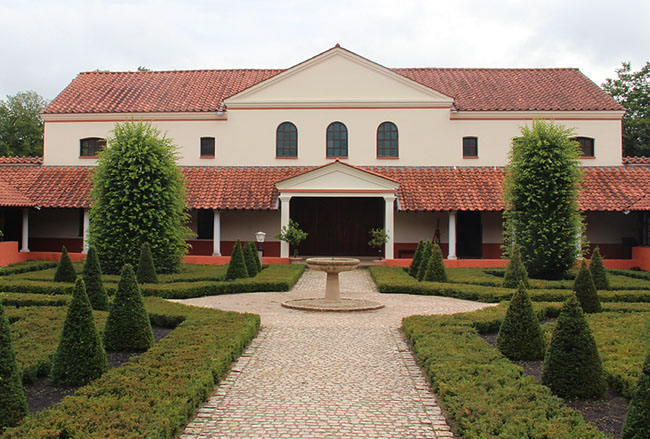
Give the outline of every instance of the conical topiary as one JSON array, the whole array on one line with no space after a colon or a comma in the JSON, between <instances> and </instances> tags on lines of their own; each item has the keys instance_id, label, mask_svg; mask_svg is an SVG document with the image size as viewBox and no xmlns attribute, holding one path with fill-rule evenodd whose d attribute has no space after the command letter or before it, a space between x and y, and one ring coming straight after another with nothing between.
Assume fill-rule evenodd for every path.
<instances>
[{"instance_id":1,"label":"conical topiary","mask_svg":"<svg viewBox=\"0 0 650 439\"><path fill-rule=\"evenodd\" d=\"M249 277L247 268L242 249L241 244L239 238L233 248L229 265L227 270L226 277L227 280L231 280L241 278L245 278Z\"/></svg>"},{"instance_id":2,"label":"conical topiary","mask_svg":"<svg viewBox=\"0 0 650 439\"><path fill-rule=\"evenodd\" d=\"M523 282L525 288L530 288L527 271L523 263L519 246L515 244L513 248L510 260L506 267L503 283L503 287L508 288L519 288L520 284Z\"/></svg>"},{"instance_id":3,"label":"conical topiary","mask_svg":"<svg viewBox=\"0 0 650 439\"><path fill-rule=\"evenodd\" d=\"M108 297L102 281L102 274L100 264L94 247L90 247L87 254L83 270L83 279L86 287L86 291L90 302L93 309L97 310L108 311Z\"/></svg>"},{"instance_id":4,"label":"conical topiary","mask_svg":"<svg viewBox=\"0 0 650 439\"><path fill-rule=\"evenodd\" d=\"M55 273L54 280L56 282L69 282L73 283L76 279L76 273L71 261L69 255L65 246L63 246L61 255L60 260Z\"/></svg>"},{"instance_id":5,"label":"conical topiary","mask_svg":"<svg viewBox=\"0 0 650 439\"><path fill-rule=\"evenodd\" d=\"M603 263L603 259L601 255L598 246L593 251L589 267L596 290L608 290L610 287L609 279Z\"/></svg>"},{"instance_id":6,"label":"conical topiary","mask_svg":"<svg viewBox=\"0 0 650 439\"><path fill-rule=\"evenodd\" d=\"M424 276L423 280L427 281L440 282L447 282L447 275L441 250L438 244L432 244L432 253L427 265Z\"/></svg>"},{"instance_id":7,"label":"conical topiary","mask_svg":"<svg viewBox=\"0 0 650 439\"><path fill-rule=\"evenodd\" d=\"M422 256L424 249L424 245L425 247L424 241L420 240L418 244L411 263L408 270L409 275L413 277L417 277L417 272L419 268L420 264L422 260Z\"/></svg>"},{"instance_id":8,"label":"conical topiary","mask_svg":"<svg viewBox=\"0 0 650 439\"><path fill-rule=\"evenodd\" d=\"M148 314L145 308L143 297L139 288L131 264L125 264L122 270L115 296L110 306L109 313L104 330L104 344L108 352L135 352L148 350L154 343L153 334Z\"/></svg>"},{"instance_id":9,"label":"conical topiary","mask_svg":"<svg viewBox=\"0 0 650 439\"><path fill-rule=\"evenodd\" d=\"M97 330L83 280L80 279L76 281L72 300L68 308L66 319L60 337L58 346L52 363L51 376L53 382L71 386L81 386L102 375L107 369L107 363L106 354Z\"/></svg>"},{"instance_id":10,"label":"conical topiary","mask_svg":"<svg viewBox=\"0 0 650 439\"><path fill-rule=\"evenodd\" d=\"M422 281L424 277L428 264L432 254L432 245L430 241L427 241L425 244L420 263L417 273L417 280Z\"/></svg>"},{"instance_id":11,"label":"conical topiary","mask_svg":"<svg viewBox=\"0 0 650 439\"><path fill-rule=\"evenodd\" d=\"M501 325L497 338L497 347L505 356L511 360L519 361L524 360L539 360L543 359L545 352L545 339L543 330L533 309L532 303L527 293L523 282L521 282L519 287L513 296L508 308L506 315Z\"/></svg>"},{"instance_id":12,"label":"conical topiary","mask_svg":"<svg viewBox=\"0 0 650 439\"><path fill-rule=\"evenodd\" d=\"M253 243L249 241L244 244L243 252L248 274L249 274L249 277L253 277L257 275L259 270L258 269L258 256Z\"/></svg>"},{"instance_id":13,"label":"conical topiary","mask_svg":"<svg viewBox=\"0 0 650 439\"><path fill-rule=\"evenodd\" d=\"M598 297L597 291L592 278L591 273L587 268L585 260L583 260L579 271L576 277L573 288L582 308L585 313L595 313L603 311Z\"/></svg>"},{"instance_id":14,"label":"conical topiary","mask_svg":"<svg viewBox=\"0 0 650 439\"><path fill-rule=\"evenodd\" d=\"M0 434L5 428L14 426L20 422L27 414L27 405L25 396L22 385L21 375L17 367L15 353L12 346L10 329L10 325L4 311L4 308L0 301Z\"/></svg>"},{"instance_id":15,"label":"conical topiary","mask_svg":"<svg viewBox=\"0 0 650 439\"><path fill-rule=\"evenodd\" d=\"M153 259L151 253L149 245L146 241L142 246L141 250L140 255L139 263L137 271L137 283L158 283L158 279Z\"/></svg>"},{"instance_id":16,"label":"conical topiary","mask_svg":"<svg viewBox=\"0 0 650 439\"><path fill-rule=\"evenodd\" d=\"M646 357L642 368L642 372L632 398L629 405L628 412L622 431L622 439L645 439L650 438L650 350Z\"/></svg>"},{"instance_id":17,"label":"conical topiary","mask_svg":"<svg viewBox=\"0 0 650 439\"><path fill-rule=\"evenodd\" d=\"M251 249L253 250L253 254L255 255L255 259L257 267L257 271L258 273L262 271L262 263L259 256L258 251L253 241L251 241L250 244Z\"/></svg>"},{"instance_id":18,"label":"conical topiary","mask_svg":"<svg viewBox=\"0 0 650 439\"><path fill-rule=\"evenodd\" d=\"M555 394L563 398L597 398L603 395L606 389L606 385L603 375L601 362L595 340L581 308L574 294L562 307L552 338L551 344L545 356L541 379L542 383L549 387Z\"/></svg>"}]
</instances>

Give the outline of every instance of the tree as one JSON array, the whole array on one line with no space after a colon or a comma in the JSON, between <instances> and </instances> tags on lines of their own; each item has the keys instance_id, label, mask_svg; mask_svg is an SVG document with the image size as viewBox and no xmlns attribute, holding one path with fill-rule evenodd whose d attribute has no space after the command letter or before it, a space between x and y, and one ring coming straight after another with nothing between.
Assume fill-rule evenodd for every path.
<instances>
[{"instance_id":1,"label":"tree","mask_svg":"<svg viewBox=\"0 0 650 439\"><path fill-rule=\"evenodd\" d=\"M504 186L504 197L506 204L504 215L504 242L509 257L514 241L518 244L529 275L534 278L561 279L576 262L582 251L584 225L578 209L578 185L582 176L579 158L579 144L571 139L572 131L553 122L534 120L532 127L525 126L521 128L522 136L513 139Z\"/></svg>"},{"instance_id":2,"label":"tree","mask_svg":"<svg viewBox=\"0 0 650 439\"><path fill-rule=\"evenodd\" d=\"M245 263L249 277L253 277L257 275L259 271L258 268L258 256L253 243L249 241L244 243L243 252Z\"/></svg>"},{"instance_id":3,"label":"tree","mask_svg":"<svg viewBox=\"0 0 650 439\"><path fill-rule=\"evenodd\" d=\"M230 261L227 269L226 278L228 280L232 280L241 278L245 278L249 277L249 275L247 267L243 253L240 240L238 239L235 244L232 251Z\"/></svg>"},{"instance_id":4,"label":"tree","mask_svg":"<svg viewBox=\"0 0 650 439\"><path fill-rule=\"evenodd\" d=\"M0 100L0 156L43 156L43 121L40 114L49 103L34 91L24 91L12 96L8 96L6 101Z\"/></svg>"},{"instance_id":5,"label":"tree","mask_svg":"<svg viewBox=\"0 0 650 439\"><path fill-rule=\"evenodd\" d=\"M75 282L77 275L65 246L63 245L59 263L55 272L54 279L55 282Z\"/></svg>"},{"instance_id":6,"label":"tree","mask_svg":"<svg viewBox=\"0 0 650 439\"><path fill-rule=\"evenodd\" d=\"M369 247L370 246L377 249L379 254L380 260L382 256L382 249L387 242L389 237L388 234L384 228L374 228L370 230L371 239L368 243Z\"/></svg>"},{"instance_id":7,"label":"tree","mask_svg":"<svg viewBox=\"0 0 650 439\"><path fill-rule=\"evenodd\" d=\"M142 244L148 242L156 268L162 273L178 272L187 249L185 238L191 231L184 225L189 218L185 210L185 192L182 174L176 164L176 146L149 123L139 122L126 122L115 126L112 138L108 138L108 148L100 153L98 164L91 178L93 182L89 242L98 252L103 269L109 274L117 274L126 262L134 266L138 261Z\"/></svg>"},{"instance_id":8,"label":"tree","mask_svg":"<svg viewBox=\"0 0 650 439\"><path fill-rule=\"evenodd\" d=\"M27 415L28 410L25 395L23 390L21 374L16 363L15 353L12 346L10 325L0 301L0 433L7 427L14 426Z\"/></svg>"},{"instance_id":9,"label":"tree","mask_svg":"<svg viewBox=\"0 0 650 439\"><path fill-rule=\"evenodd\" d=\"M90 247L84 264L83 273L83 277L86 287L86 291L90 302L93 309L97 310L108 311L108 298L107 293L103 285L101 267L94 247Z\"/></svg>"},{"instance_id":10,"label":"tree","mask_svg":"<svg viewBox=\"0 0 650 439\"><path fill-rule=\"evenodd\" d=\"M447 275L441 250L438 244L432 244L432 251L431 256L428 261L423 280L425 281L442 282L447 282Z\"/></svg>"},{"instance_id":11,"label":"tree","mask_svg":"<svg viewBox=\"0 0 650 439\"><path fill-rule=\"evenodd\" d=\"M595 286L597 290L608 290L610 287L609 279L603 263L603 259L601 255L598 246L593 251L589 267L593 280Z\"/></svg>"},{"instance_id":12,"label":"tree","mask_svg":"<svg viewBox=\"0 0 650 439\"><path fill-rule=\"evenodd\" d=\"M422 254L422 258L419 265L417 273L417 280L422 281L424 277L428 264L432 254L432 245L430 241L427 241L424 246L424 249Z\"/></svg>"},{"instance_id":13,"label":"tree","mask_svg":"<svg viewBox=\"0 0 650 439\"><path fill-rule=\"evenodd\" d=\"M408 270L409 275L413 277L417 277L417 272L419 268L424 250L425 245L424 241L420 240L418 244L411 263Z\"/></svg>"},{"instance_id":14,"label":"tree","mask_svg":"<svg viewBox=\"0 0 650 439\"><path fill-rule=\"evenodd\" d=\"M104 344L107 351L114 352L139 352L148 350L154 343L153 334L148 314L146 310L142 294L137 284L133 269L130 264L125 264L122 270L115 296L110 306L109 313L104 330Z\"/></svg>"},{"instance_id":15,"label":"tree","mask_svg":"<svg viewBox=\"0 0 650 439\"><path fill-rule=\"evenodd\" d=\"M305 232L300 228L298 223L290 219L288 226L283 226L280 231L275 237L275 238L288 243L293 247L294 253L294 257L298 257L298 247L300 243L308 237L308 233Z\"/></svg>"},{"instance_id":16,"label":"tree","mask_svg":"<svg viewBox=\"0 0 650 439\"><path fill-rule=\"evenodd\" d=\"M623 156L650 156L650 62L646 62L645 66L636 72L632 71L630 62L623 62L622 67L616 70L617 79L609 78L602 84L602 88L624 107L626 111L622 119Z\"/></svg>"},{"instance_id":17,"label":"tree","mask_svg":"<svg viewBox=\"0 0 650 439\"><path fill-rule=\"evenodd\" d=\"M497 339L497 348L508 358L515 361L528 360L538 360L543 359L546 345L544 334L536 314L533 309L532 303L526 291L524 283L521 282L510 303L505 317L500 327Z\"/></svg>"},{"instance_id":18,"label":"tree","mask_svg":"<svg viewBox=\"0 0 650 439\"><path fill-rule=\"evenodd\" d=\"M587 313L597 313L602 311L596 288L593 281L590 270L587 268L585 260L583 259L580 269L575 279L573 289L584 312Z\"/></svg>"},{"instance_id":19,"label":"tree","mask_svg":"<svg viewBox=\"0 0 650 439\"><path fill-rule=\"evenodd\" d=\"M101 376L108 369L105 351L95 325L91 306L86 292L84 283L82 279L78 279L75 284L72 300L69 306L57 349L52 363L51 376L53 382L71 386L81 386Z\"/></svg>"},{"instance_id":20,"label":"tree","mask_svg":"<svg viewBox=\"0 0 650 439\"><path fill-rule=\"evenodd\" d=\"M521 253L518 245L515 244L511 253L511 257L506 267L503 284L503 287L508 288L518 288L522 282L525 288L529 288L528 274L521 258Z\"/></svg>"},{"instance_id":21,"label":"tree","mask_svg":"<svg viewBox=\"0 0 650 439\"><path fill-rule=\"evenodd\" d=\"M650 437L650 350L645 359L642 369L642 373L632 398L629 405L628 412L622 431L622 439L646 439Z\"/></svg>"},{"instance_id":22,"label":"tree","mask_svg":"<svg viewBox=\"0 0 650 439\"><path fill-rule=\"evenodd\" d=\"M153 259L151 254L150 247L146 241L142 246L140 256L137 272L137 283L158 283L158 279Z\"/></svg>"}]
</instances>

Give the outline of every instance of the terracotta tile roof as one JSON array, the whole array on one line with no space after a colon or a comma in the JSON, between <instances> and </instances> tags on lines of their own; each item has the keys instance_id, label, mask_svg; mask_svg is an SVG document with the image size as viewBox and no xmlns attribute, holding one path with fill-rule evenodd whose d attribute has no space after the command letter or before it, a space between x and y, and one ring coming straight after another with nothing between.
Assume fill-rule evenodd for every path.
<instances>
[{"instance_id":1,"label":"terracotta tile roof","mask_svg":"<svg viewBox=\"0 0 650 439\"><path fill-rule=\"evenodd\" d=\"M634 156L632 157L623 157L622 162L623 160L623 164L632 165L650 165L650 157L646 156Z\"/></svg>"},{"instance_id":2,"label":"terracotta tile roof","mask_svg":"<svg viewBox=\"0 0 650 439\"><path fill-rule=\"evenodd\" d=\"M0 164L43 164L43 157L22 157L4 156L0 156Z\"/></svg>"},{"instance_id":3,"label":"terracotta tile roof","mask_svg":"<svg viewBox=\"0 0 650 439\"><path fill-rule=\"evenodd\" d=\"M650 167L644 166L627 167L622 166L618 167L595 167L586 169L581 196L579 203L581 209L587 211L610 211L643 210L635 206L650 193Z\"/></svg>"},{"instance_id":4,"label":"terracotta tile roof","mask_svg":"<svg viewBox=\"0 0 650 439\"><path fill-rule=\"evenodd\" d=\"M0 206L15 207L26 207L33 206L33 202L28 199L21 193L2 180L0 180Z\"/></svg>"}]
</instances>

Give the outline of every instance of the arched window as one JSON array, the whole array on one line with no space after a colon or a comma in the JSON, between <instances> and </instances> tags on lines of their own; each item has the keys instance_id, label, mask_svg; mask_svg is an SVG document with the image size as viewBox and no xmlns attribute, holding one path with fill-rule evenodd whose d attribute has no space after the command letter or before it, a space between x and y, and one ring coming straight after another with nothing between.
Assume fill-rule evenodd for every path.
<instances>
[{"instance_id":1,"label":"arched window","mask_svg":"<svg viewBox=\"0 0 650 439\"><path fill-rule=\"evenodd\" d=\"M327 129L327 157L348 157L348 134L346 126L340 122L332 122Z\"/></svg>"},{"instance_id":2,"label":"arched window","mask_svg":"<svg viewBox=\"0 0 650 439\"><path fill-rule=\"evenodd\" d=\"M581 157L588 157L590 158L595 156L594 139L586 137L575 137L575 138L570 139L576 141L580 144L581 153Z\"/></svg>"},{"instance_id":3,"label":"arched window","mask_svg":"<svg viewBox=\"0 0 650 439\"><path fill-rule=\"evenodd\" d=\"M377 157L398 157L398 131L396 125L391 122L384 122L377 128Z\"/></svg>"},{"instance_id":4,"label":"arched window","mask_svg":"<svg viewBox=\"0 0 650 439\"><path fill-rule=\"evenodd\" d=\"M96 157L100 151L104 149L106 145L106 139L94 137L86 138L80 139L80 157Z\"/></svg>"},{"instance_id":5,"label":"arched window","mask_svg":"<svg viewBox=\"0 0 650 439\"><path fill-rule=\"evenodd\" d=\"M283 122L278 127L276 133L276 157L297 157L297 130L295 125L290 122Z\"/></svg>"}]
</instances>

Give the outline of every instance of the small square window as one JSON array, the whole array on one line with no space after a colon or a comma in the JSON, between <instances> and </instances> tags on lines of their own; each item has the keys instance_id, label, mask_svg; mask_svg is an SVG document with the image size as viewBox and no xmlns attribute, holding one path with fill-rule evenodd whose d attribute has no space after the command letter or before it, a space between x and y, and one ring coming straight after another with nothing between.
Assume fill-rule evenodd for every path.
<instances>
[{"instance_id":1,"label":"small square window","mask_svg":"<svg viewBox=\"0 0 650 439\"><path fill-rule=\"evenodd\" d=\"M478 137L463 137L463 157L466 158L472 157L473 158L478 157Z\"/></svg>"},{"instance_id":2,"label":"small square window","mask_svg":"<svg viewBox=\"0 0 650 439\"><path fill-rule=\"evenodd\" d=\"M586 137L576 137L571 140L577 141L580 145L581 153L581 157L595 157L594 139Z\"/></svg>"},{"instance_id":3,"label":"small square window","mask_svg":"<svg viewBox=\"0 0 650 439\"><path fill-rule=\"evenodd\" d=\"M200 140L200 157L215 157L215 137L202 137Z\"/></svg>"},{"instance_id":4,"label":"small square window","mask_svg":"<svg viewBox=\"0 0 650 439\"><path fill-rule=\"evenodd\" d=\"M80 140L80 157L95 157L105 148L106 144L106 139L92 137L94 138L85 138Z\"/></svg>"}]
</instances>

